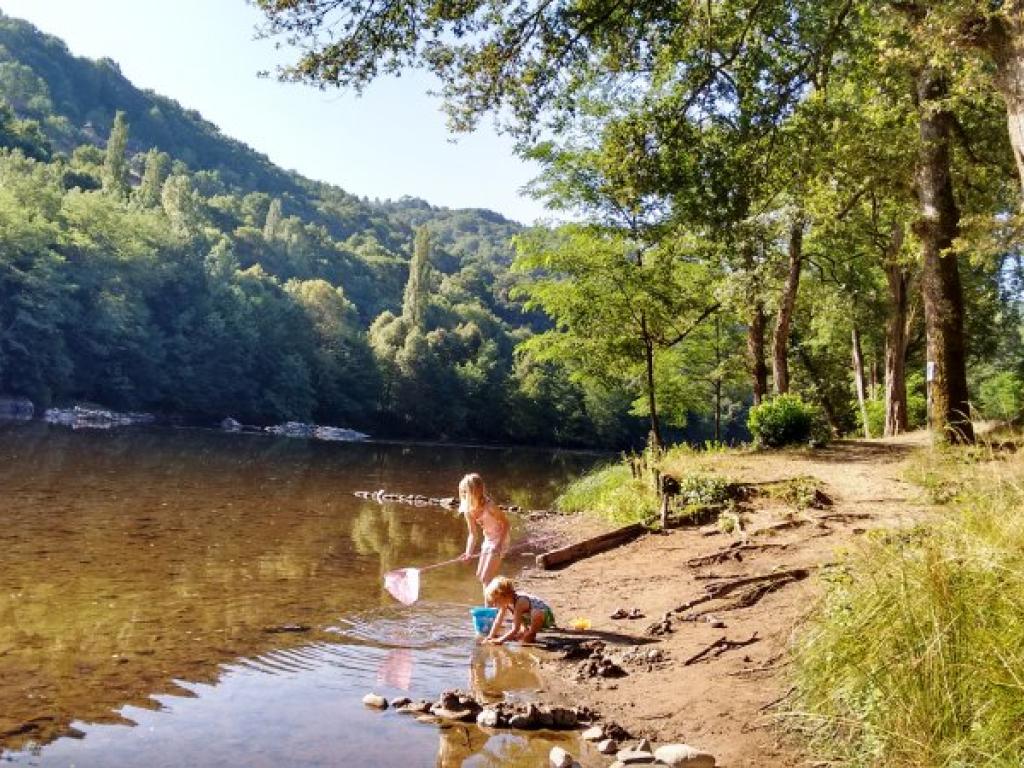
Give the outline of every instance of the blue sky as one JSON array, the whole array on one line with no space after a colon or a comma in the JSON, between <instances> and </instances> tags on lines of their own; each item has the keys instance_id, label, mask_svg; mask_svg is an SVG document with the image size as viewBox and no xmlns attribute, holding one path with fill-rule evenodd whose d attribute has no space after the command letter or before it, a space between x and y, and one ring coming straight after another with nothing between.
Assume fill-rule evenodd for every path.
<instances>
[{"instance_id":1,"label":"blue sky","mask_svg":"<svg viewBox=\"0 0 1024 768\"><path fill-rule=\"evenodd\" d=\"M44 31L64 39L73 53L92 58L111 57L137 86L152 89L197 110L231 136L268 155L276 164L337 185L359 196L386 198L413 195L445 207L488 207L527 224L545 215L541 204L517 192L537 170L514 156L509 139L497 135L486 122L473 134L454 137L447 131L439 102L425 93L432 83L427 75L415 73L373 83L361 97L338 91L327 91L257 78L256 73L287 59L288 53L276 50L272 42L253 40L260 13L240 0L0 0L0 11L30 21Z\"/></svg>"}]
</instances>

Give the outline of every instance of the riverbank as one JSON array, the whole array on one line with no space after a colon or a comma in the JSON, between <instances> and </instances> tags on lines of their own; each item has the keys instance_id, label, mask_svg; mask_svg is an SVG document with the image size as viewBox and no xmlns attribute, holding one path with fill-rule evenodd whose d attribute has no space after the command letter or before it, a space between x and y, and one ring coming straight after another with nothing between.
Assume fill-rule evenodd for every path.
<instances>
[{"instance_id":1,"label":"riverbank","mask_svg":"<svg viewBox=\"0 0 1024 768\"><path fill-rule=\"evenodd\" d=\"M928 442L925 435L912 435L893 441L848 441L822 449L761 453L730 453L693 457L694 470L711 471L754 489L734 510L740 527L727 533L719 525L673 529L664 534L650 534L623 547L578 562L559 572L530 570L523 574L524 587L549 599L564 627L577 617L592 622L588 635L605 644L603 654L622 667L625 675L605 678L588 659L562 659L557 653L544 653L541 665L547 696L586 706L656 744L684 742L714 754L720 766L797 766L807 759L779 725L777 715L791 692L789 651L792 638L815 603L836 558L872 530L907 527L928 519L932 512L919 490L900 477L910 456ZM535 521L539 536L573 529L576 520L556 517ZM821 494L774 492L791 487L816 488ZM615 619L618 613L639 617Z\"/></svg>"}]
</instances>

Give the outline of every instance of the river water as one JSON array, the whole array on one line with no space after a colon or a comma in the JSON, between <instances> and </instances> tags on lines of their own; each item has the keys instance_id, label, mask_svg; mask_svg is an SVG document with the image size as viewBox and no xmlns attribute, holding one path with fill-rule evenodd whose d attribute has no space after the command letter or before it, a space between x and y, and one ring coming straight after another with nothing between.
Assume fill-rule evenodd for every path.
<instances>
[{"instance_id":1,"label":"river water","mask_svg":"<svg viewBox=\"0 0 1024 768\"><path fill-rule=\"evenodd\" d=\"M130 428L105 432L0 422L0 760L14 765L91 767L140 766L533 766L544 764L551 744L577 747L573 735L488 735L471 725L442 729L393 712L371 712L360 703L364 692L431 698L447 687L466 687L492 699L530 694L539 684L531 651L477 647L467 609L480 600L472 565L456 564L424 574L420 601L410 608L398 604L382 590L383 574L394 568L427 564L455 557L465 544L465 523L440 508L380 504L353 496L357 489L453 496L465 471L483 473L496 499L528 508L547 506L564 482L593 465L598 457L578 453L366 443L344 444L189 430ZM523 562L510 557L506 573Z\"/></svg>"}]
</instances>

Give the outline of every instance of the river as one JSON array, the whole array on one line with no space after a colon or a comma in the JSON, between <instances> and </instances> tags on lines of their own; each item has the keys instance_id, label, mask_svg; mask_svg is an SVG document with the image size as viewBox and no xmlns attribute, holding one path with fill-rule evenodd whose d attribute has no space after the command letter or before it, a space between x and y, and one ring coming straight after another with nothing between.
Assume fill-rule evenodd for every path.
<instances>
[{"instance_id":1,"label":"river","mask_svg":"<svg viewBox=\"0 0 1024 768\"><path fill-rule=\"evenodd\" d=\"M94 767L163 766L534 766L544 763L551 744L575 747L575 736L488 735L471 725L442 729L391 711L373 712L360 703L364 692L431 698L447 687L468 688L493 699L530 694L539 684L531 651L476 646L467 608L480 600L471 565L457 564L424 574L420 602L401 606L382 590L383 575L392 568L423 565L455 557L465 544L465 523L450 511L360 500L352 492L378 489L435 496L454 496L459 478L468 470L482 473L497 500L530 508L547 506L565 481L592 466L599 457L582 453L370 443L329 443L256 435L138 427L107 431L78 431L36 423L0 423L0 759L14 765ZM524 562L510 557L506 573Z\"/></svg>"}]
</instances>

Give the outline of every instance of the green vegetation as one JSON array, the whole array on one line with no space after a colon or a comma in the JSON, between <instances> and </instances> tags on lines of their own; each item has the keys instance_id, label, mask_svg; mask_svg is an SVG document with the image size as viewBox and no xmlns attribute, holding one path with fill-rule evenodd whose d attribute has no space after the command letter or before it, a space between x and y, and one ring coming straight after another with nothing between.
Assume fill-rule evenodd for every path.
<instances>
[{"instance_id":1,"label":"green vegetation","mask_svg":"<svg viewBox=\"0 0 1024 768\"><path fill-rule=\"evenodd\" d=\"M376 434L587 445L620 444L643 432L619 404L623 396L574 383L563 364L515 357L516 346L547 327L548 320L511 300L512 237L523 228L489 211L440 209L414 199L374 203L283 171L174 102L134 88L111 62L73 58L61 42L0 13L0 394L28 396L41 406L82 400L124 410L150 410L208 423L229 416L260 425L290 419L357 427Z\"/></svg>"},{"instance_id":2,"label":"green vegetation","mask_svg":"<svg viewBox=\"0 0 1024 768\"><path fill-rule=\"evenodd\" d=\"M628 464L620 462L590 472L572 483L556 500L556 507L560 512L592 514L612 522L625 523L650 520L658 511L658 499L650 479L634 477Z\"/></svg>"},{"instance_id":3,"label":"green vegetation","mask_svg":"<svg viewBox=\"0 0 1024 768\"><path fill-rule=\"evenodd\" d=\"M945 502L942 520L932 527L876 538L835 570L822 611L809 624L798 649L797 677L800 702L793 720L808 732L821 755L854 766L1017 766L1024 749L1024 660L1024 517L1024 461L1019 454L1006 459L983 448L966 453L930 452L913 474L933 499Z\"/></svg>"},{"instance_id":4,"label":"green vegetation","mask_svg":"<svg viewBox=\"0 0 1024 768\"><path fill-rule=\"evenodd\" d=\"M818 409L805 403L798 394L782 394L765 401L751 409L748 418L748 426L757 445L773 448L789 445L806 443L818 429L817 424L822 420Z\"/></svg>"}]
</instances>

